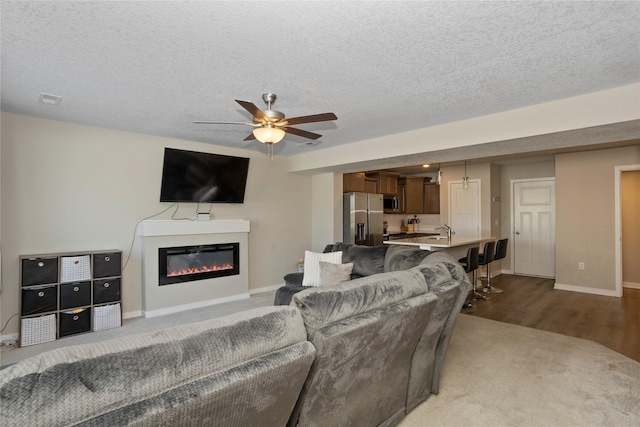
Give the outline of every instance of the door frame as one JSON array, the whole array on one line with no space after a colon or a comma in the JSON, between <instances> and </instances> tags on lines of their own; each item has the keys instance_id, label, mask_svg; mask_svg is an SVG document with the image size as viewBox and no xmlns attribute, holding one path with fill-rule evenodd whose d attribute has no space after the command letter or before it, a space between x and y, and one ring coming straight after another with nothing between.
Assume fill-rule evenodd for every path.
<instances>
[{"instance_id":1,"label":"door frame","mask_svg":"<svg viewBox=\"0 0 640 427\"><path fill-rule=\"evenodd\" d=\"M553 180L555 186L555 176L548 177L532 178L510 179L510 233L512 244L508 246L509 250L510 266L511 273L515 275L515 254L514 256L515 248L515 211L514 202L515 204L514 196L515 184L518 183L528 182L545 181ZM554 199L554 211L556 210L555 201ZM557 266L556 264L554 275L557 271ZM556 216L554 212L554 221L556 220Z\"/></svg>"},{"instance_id":2,"label":"door frame","mask_svg":"<svg viewBox=\"0 0 640 427\"><path fill-rule=\"evenodd\" d=\"M640 164L633 164L635 165L615 166L614 169L615 182L614 187L615 196L614 200L615 218L615 229L614 233L615 237L615 297L623 297L622 268L622 218L621 181L623 172L640 170Z\"/></svg>"}]
</instances>

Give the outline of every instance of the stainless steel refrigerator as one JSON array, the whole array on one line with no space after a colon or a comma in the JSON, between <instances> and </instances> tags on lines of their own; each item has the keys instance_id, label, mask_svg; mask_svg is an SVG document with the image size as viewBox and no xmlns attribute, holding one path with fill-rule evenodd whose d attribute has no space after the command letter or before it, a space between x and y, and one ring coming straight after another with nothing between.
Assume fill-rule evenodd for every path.
<instances>
[{"instance_id":1,"label":"stainless steel refrigerator","mask_svg":"<svg viewBox=\"0 0 640 427\"><path fill-rule=\"evenodd\" d=\"M343 193L343 242L348 243L371 246L383 245L383 195L357 192L350 192L348 193Z\"/></svg>"}]
</instances>

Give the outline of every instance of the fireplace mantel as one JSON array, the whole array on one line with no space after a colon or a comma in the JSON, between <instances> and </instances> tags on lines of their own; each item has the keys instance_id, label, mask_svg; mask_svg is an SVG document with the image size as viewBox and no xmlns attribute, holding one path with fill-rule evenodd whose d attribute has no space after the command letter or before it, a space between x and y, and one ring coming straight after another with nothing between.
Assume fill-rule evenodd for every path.
<instances>
[{"instance_id":1,"label":"fireplace mantel","mask_svg":"<svg viewBox=\"0 0 640 427\"><path fill-rule=\"evenodd\" d=\"M214 219L216 220L204 221L180 220L146 220L141 222L139 228L138 235L145 237L158 236L167 236L197 234L241 233L248 233L250 230L250 221L241 219Z\"/></svg>"},{"instance_id":2,"label":"fireplace mantel","mask_svg":"<svg viewBox=\"0 0 640 427\"><path fill-rule=\"evenodd\" d=\"M239 219L217 219L208 221L170 220L145 220L140 223L137 234L142 237L142 272L143 292L142 299L144 317L151 317L242 299L249 298L248 239L251 221ZM193 245L226 244L239 242L239 275L213 278L160 286L159 281L159 248Z\"/></svg>"}]
</instances>

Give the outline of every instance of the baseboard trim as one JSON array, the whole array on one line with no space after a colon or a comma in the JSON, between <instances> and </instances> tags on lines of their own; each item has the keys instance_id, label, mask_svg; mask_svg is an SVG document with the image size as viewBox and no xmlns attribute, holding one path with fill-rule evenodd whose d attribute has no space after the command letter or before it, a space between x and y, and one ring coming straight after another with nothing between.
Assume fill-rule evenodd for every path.
<instances>
[{"instance_id":1,"label":"baseboard trim","mask_svg":"<svg viewBox=\"0 0 640 427\"><path fill-rule=\"evenodd\" d=\"M175 306L167 308L148 311L143 311L143 317L148 318L155 317L179 312L189 310L205 307L218 304L251 298L249 293L243 293L227 297L213 299Z\"/></svg>"},{"instance_id":2,"label":"baseboard trim","mask_svg":"<svg viewBox=\"0 0 640 427\"><path fill-rule=\"evenodd\" d=\"M623 287L634 289L640 289L640 283L628 282L623 282Z\"/></svg>"},{"instance_id":3,"label":"baseboard trim","mask_svg":"<svg viewBox=\"0 0 640 427\"><path fill-rule=\"evenodd\" d=\"M562 284L556 282L554 285L554 289L561 290L584 293L606 296L617 297L615 290L609 290L594 288L585 287L572 285Z\"/></svg>"},{"instance_id":4,"label":"baseboard trim","mask_svg":"<svg viewBox=\"0 0 640 427\"><path fill-rule=\"evenodd\" d=\"M142 311L140 310L135 310L137 311L132 311L123 313L122 316L123 319L129 319L139 317L143 316L142 315Z\"/></svg>"},{"instance_id":5,"label":"baseboard trim","mask_svg":"<svg viewBox=\"0 0 640 427\"><path fill-rule=\"evenodd\" d=\"M250 295L277 290L279 288L285 285L284 284L283 282L282 284L278 284L259 288L251 289L249 291Z\"/></svg>"}]
</instances>

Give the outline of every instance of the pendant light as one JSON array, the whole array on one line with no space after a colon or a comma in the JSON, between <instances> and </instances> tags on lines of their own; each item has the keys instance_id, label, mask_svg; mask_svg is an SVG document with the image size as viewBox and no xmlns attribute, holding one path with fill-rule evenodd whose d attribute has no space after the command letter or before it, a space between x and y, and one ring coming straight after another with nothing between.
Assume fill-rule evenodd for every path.
<instances>
[{"instance_id":1,"label":"pendant light","mask_svg":"<svg viewBox=\"0 0 640 427\"><path fill-rule=\"evenodd\" d=\"M436 179L437 185L441 185L442 181L442 174L441 170L438 170L437 175L437 181Z\"/></svg>"},{"instance_id":2,"label":"pendant light","mask_svg":"<svg viewBox=\"0 0 640 427\"><path fill-rule=\"evenodd\" d=\"M469 178L467 175L466 159L464 162L464 175L462 180L463 182L463 188L467 189L469 186Z\"/></svg>"}]
</instances>

